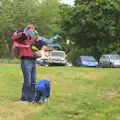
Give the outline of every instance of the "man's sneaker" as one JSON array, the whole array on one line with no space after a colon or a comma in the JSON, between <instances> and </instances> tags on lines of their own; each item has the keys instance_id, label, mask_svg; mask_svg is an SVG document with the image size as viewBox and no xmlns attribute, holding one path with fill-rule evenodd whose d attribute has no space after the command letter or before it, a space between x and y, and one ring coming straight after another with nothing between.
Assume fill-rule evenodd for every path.
<instances>
[{"instance_id":1,"label":"man's sneaker","mask_svg":"<svg viewBox=\"0 0 120 120\"><path fill-rule=\"evenodd\" d=\"M44 102L48 103L48 99L45 99Z\"/></svg>"},{"instance_id":2,"label":"man's sneaker","mask_svg":"<svg viewBox=\"0 0 120 120\"><path fill-rule=\"evenodd\" d=\"M42 104L42 101L39 101L40 104Z\"/></svg>"},{"instance_id":3,"label":"man's sneaker","mask_svg":"<svg viewBox=\"0 0 120 120\"><path fill-rule=\"evenodd\" d=\"M26 101L21 101L20 99L19 103L23 103L26 104L28 102Z\"/></svg>"}]
</instances>

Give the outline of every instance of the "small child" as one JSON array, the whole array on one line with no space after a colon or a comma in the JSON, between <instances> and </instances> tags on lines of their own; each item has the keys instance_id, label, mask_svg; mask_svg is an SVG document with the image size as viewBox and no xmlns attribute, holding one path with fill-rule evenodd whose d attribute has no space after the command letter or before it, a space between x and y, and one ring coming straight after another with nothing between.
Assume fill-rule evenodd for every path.
<instances>
[{"instance_id":1,"label":"small child","mask_svg":"<svg viewBox=\"0 0 120 120\"><path fill-rule=\"evenodd\" d=\"M40 102L41 104L44 100L44 102L48 102L48 100L50 96L50 86L52 85L50 85L52 81L50 77L46 77L45 79L39 81L36 85L36 93L35 102Z\"/></svg>"}]
</instances>

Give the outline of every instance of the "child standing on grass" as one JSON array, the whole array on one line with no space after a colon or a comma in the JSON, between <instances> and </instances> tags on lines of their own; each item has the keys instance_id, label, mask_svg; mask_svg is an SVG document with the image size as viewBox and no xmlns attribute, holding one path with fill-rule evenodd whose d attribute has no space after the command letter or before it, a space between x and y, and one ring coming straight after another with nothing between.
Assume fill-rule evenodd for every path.
<instances>
[{"instance_id":1,"label":"child standing on grass","mask_svg":"<svg viewBox=\"0 0 120 120\"><path fill-rule=\"evenodd\" d=\"M50 91L51 83L52 81L50 77L46 77L45 79L39 81L36 85L36 93L35 102L40 102L40 103L44 102L48 102L48 100L50 96Z\"/></svg>"}]
</instances>

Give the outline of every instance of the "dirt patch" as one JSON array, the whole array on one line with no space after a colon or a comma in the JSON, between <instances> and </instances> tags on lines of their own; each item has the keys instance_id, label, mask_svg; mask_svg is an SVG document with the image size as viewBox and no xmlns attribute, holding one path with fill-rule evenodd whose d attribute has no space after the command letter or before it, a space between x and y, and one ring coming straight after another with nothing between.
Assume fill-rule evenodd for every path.
<instances>
[{"instance_id":1,"label":"dirt patch","mask_svg":"<svg viewBox=\"0 0 120 120\"><path fill-rule=\"evenodd\" d=\"M90 79L94 79L101 78L103 76L100 74L96 73L92 74L94 73L84 73L78 72L77 75L77 77L81 77L80 76Z\"/></svg>"},{"instance_id":2,"label":"dirt patch","mask_svg":"<svg viewBox=\"0 0 120 120\"><path fill-rule=\"evenodd\" d=\"M94 87L93 83L92 85L80 85L78 89L76 90L81 91L86 90L90 90L94 88Z\"/></svg>"},{"instance_id":3,"label":"dirt patch","mask_svg":"<svg viewBox=\"0 0 120 120\"><path fill-rule=\"evenodd\" d=\"M112 90L105 93L104 95L104 99L109 100L119 101L120 103L120 96L117 89L112 89Z\"/></svg>"},{"instance_id":4,"label":"dirt patch","mask_svg":"<svg viewBox=\"0 0 120 120\"><path fill-rule=\"evenodd\" d=\"M0 114L0 120L25 120L28 116L36 113L44 109L42 108L45 108L45 105L41 105L30 103L23 104L15 101L9 100L3 100L1 104L0 105L0 111L1 109Z\"/></svg>"}]
</instances>

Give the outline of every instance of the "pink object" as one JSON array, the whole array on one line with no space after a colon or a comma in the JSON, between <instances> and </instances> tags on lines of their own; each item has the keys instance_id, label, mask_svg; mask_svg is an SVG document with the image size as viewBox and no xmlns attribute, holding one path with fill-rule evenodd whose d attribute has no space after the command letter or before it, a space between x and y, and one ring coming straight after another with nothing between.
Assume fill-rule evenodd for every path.
<instances>
[{"instance_id":1,"label":"pink object","mask_svg":"<svg viewBox=\"0 0 120 120\"><path fill-rule=\"evenodd\" d=\"M15 33L12 37L12 38L14 42L13 44L14 46L19 48L20 52L20 57L25 56L29 57L33 57L33 52L31 48L31 47L26 48L25 45L27 45L31 46L32 42L34 42L34 39L29 39L29 38L23 41L20 41L15 39L17 35Z\"/></svg>"},{"instance_id":2,"label":"pink object","mask_svg":"<svg viewBox=\"0 0 120 120\"><path fill-rule=\"evenodd\" d=\"M21 36L22 32L21 32L17 34L12 34L14 35L10 38L13 40L17 40L17 38L19 38Z\"/></svg>"},{"instance_id":3,"label":"pink object","mask_svg":"<svg viewBox=\"0 0 120 120\"><path fill-rule=\"evenodd\" d=\"M20 44L16 41L14 41L13 45L16 47L21 48L26 46L22 44Z\"/></svg>"}]
</instances>

